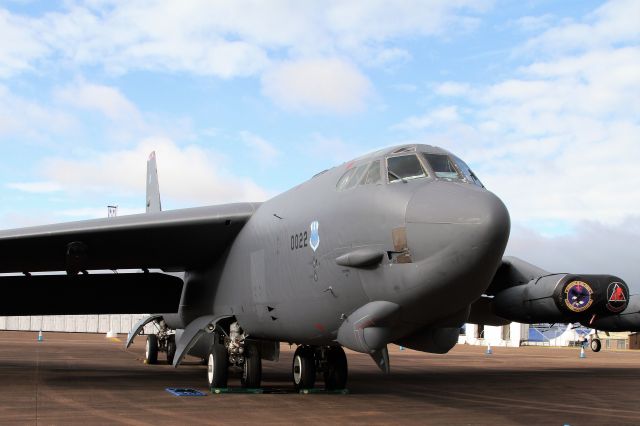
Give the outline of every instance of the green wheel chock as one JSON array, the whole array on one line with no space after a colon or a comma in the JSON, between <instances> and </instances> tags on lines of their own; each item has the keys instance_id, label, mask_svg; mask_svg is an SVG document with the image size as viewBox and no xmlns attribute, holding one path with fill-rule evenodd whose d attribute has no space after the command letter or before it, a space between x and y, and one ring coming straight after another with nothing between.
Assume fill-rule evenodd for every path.
<instances>
[{"instance_id":1,"label":"green wheel chock","mask_svg":"<svg viewBox=\"0 0 640 426\"><path fill-rule=\"evenodd\" d=\"M260 394L264 393L264 390L260 388L230 388L212 388L211 391L212 394L229 394L233 393L238 394Z\"/></svg>"},{"instance_id":2,"label":"green wheel chock","mask_svg":"<svg viewBox=\"0 0 640 426\"><path fill-rule=\"evenodd\" d=\"M328 394L345 395L349 394L349 389L329 390L322 388L313 388L311 389L302 389L298 392L301 394Z\"/></svg>"}]
</instances>

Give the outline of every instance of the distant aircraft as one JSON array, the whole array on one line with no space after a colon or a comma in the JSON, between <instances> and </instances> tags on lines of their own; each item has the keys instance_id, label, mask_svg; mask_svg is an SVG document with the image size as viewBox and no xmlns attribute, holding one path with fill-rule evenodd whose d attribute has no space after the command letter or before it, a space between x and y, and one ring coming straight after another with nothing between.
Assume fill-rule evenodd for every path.
<instances>
[{"instance_id":1,"label":"distant aircraft","mask_svg":"<svg viewBox=\"0 0 640 426\"><path fill-rule=\"evenodd\" d=\"M290 190L263 203L239 203L161 212L155 154L148 159L147 214L0 231L0 281L3 285L0 315L85 314L159 312L144 319L131 331L127 346L147 323L154 322L158 332L147 337L146 356L149 363L157 362L158 352L166 352L169 362L178 367L186 353L206 359L208 386L226 388L230 366L241 370L243 387L260 387L262 360L278 360L280 341L297 344L292 367L292 381L297 389L312 388L321 373L326 389L342 389L346 386L348 370L344 347L370 355L383 372L390 369L387 345L393 343L424 352L446 353L456 344L461 326L467 322L496 325L517 321L527 323L579 323L601 330L640 330L640 296L631 296L623 279L609 275L552 274L516 258L503 257L510 230L510 217L501 199L486 189L464 161L446 150L426 145L406 145L375 152L320 173Z\"/></svg>"}]
</instances>

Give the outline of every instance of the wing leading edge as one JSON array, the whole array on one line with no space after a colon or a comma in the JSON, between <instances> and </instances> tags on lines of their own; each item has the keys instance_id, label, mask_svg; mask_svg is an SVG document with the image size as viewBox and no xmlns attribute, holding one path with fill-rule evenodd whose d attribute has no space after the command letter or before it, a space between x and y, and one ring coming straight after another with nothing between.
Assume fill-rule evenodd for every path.
<instances>
[{"instance_id":1,"label":"wing leading edge","mask_svg":"<svg viewBox=\"0 0 640 426\"><path fill-rule=\"evenodd\" d=\"M154 268L175 271L194 269L211 265L230 245L236 236L258 207L260 203L237 203L142 214L0 231L0 273L56 271L66 271L72 274L87 270Z\"/></svg>"}]
</instances>

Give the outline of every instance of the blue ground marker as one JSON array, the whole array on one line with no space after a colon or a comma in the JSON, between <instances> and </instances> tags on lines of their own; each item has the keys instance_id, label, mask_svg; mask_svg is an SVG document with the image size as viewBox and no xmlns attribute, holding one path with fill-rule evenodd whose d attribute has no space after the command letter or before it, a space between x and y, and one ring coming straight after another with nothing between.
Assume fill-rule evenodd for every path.
<instances>
[{"instance_id":1,"label":"blue ground marker","mask_svg":"<svg viewBox=\"0 0 640 426\"><path fill-rule=\"evenodd\" d=\"M183 388L166 388L166 391L176 396L195 396L199 397L202 396L206 396L206 394L197 390L193 389Z\"/></svg>"}]
</instances>

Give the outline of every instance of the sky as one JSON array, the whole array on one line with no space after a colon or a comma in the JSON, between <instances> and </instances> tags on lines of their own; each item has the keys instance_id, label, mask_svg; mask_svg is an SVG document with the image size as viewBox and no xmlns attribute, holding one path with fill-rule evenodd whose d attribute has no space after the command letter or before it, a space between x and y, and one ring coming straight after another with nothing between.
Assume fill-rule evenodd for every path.
<instances>
[{"instance_id":1,"label":"sky","mask_svg":"<svg viewBox=\"0 0 640 426\"><path fill-rule=\"evenodd\" d=\"M340 1L251 0L131 1L96 0L47 2L0 0L0 229L107 216L107 205L119 205L119 215L143 212L146 158L155 149L164 209L171 209L239 201L262 201L300 183L320 171L379 148L404 143L424 143L448 149L467 161L486 186L504 201L512 216L512 233L507 251L555 272L614 273L640 289L640 2L635 0L601 1L398 0Z\"/></svg>"}]
</instances>

